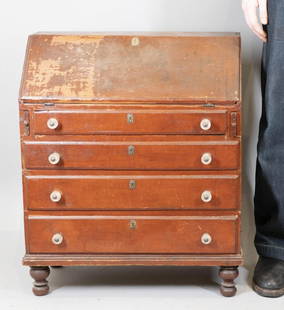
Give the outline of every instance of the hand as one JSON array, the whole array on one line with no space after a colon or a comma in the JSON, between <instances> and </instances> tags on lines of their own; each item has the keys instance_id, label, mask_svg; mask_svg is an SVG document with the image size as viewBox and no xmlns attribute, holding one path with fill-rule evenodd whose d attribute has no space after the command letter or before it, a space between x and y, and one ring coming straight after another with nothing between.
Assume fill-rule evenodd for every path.
<instances>
[{"instance_id":1,"label":"hand","mask_svg":"<svg viewBox=\"0 0 284 310\"><path fill-rule=\"evenodd\" d=\"M268 0L242 0L242 9L244 13L246 21L249 27L259 38L265 42L267 41L267 35L263 28L261 24L267 24L268 22L267 5L267 1L270 1ZM257 7L258 9L259 7L259 20L256 13L256 11ZM261 25L259 22L260 19Z\"/></svg>"}]
</instances>

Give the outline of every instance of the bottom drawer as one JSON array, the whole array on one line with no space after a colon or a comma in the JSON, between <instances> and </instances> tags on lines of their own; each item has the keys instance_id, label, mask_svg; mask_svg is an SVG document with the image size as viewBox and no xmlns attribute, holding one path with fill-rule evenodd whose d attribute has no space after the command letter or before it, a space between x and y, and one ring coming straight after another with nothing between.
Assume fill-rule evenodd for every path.
<instances>
[{"instance_id":1,"label":"bottom drawer","mask_svg":"<svg viewBox=\"0 0 284 310\"><path fill-rule=\"evenodd\" d=\"M238 216L141 216L39 216L29 215L27 225L29 253L206 253L210 254L217 253L232 254L238 252Z\"/></svg>"}]
</instances>

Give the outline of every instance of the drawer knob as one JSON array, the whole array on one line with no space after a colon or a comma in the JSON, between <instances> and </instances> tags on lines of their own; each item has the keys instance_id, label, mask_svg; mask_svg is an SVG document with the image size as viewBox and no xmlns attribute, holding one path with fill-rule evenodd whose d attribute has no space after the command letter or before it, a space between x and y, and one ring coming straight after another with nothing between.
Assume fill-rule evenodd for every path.
<instances>
[{"instance_id":1,"label":"drawer knob","mask_svg":"<svg viewBox=\"0 0 284 310\"><path fill-rule=\"evenodd\" d=\"M202 192L201 196L201 200L204 202L208 202L212 200L212 195L210 191L206 190Z\"/></svg>"},{"instance_id":2,"label":"drawer knob","mask_svg":"<svg viewBox=\"0 0 284 310\"><path fill-rule=\"evenodd\" d=\"M48 118L47 124L48 128L53 130L57 128L58 128L59 124L58 120L54 118L50 118L49 120Z\"/></svg>"},{"instance_id":3,"label":"drawer knob","mask_svg":"<svg viewBox=\"0 0 284 310\"><path fill-rule=\"evenodd\" d=\"M205 233L201 236L201 242L206 245L211 243L212 241L212 237L209 235L211 234Z\"/></svg>"},{"instance_id":4,"label":"drawer knob","mask_svg":"<svg viewBox=\"0 0 284 310\"><path fill-rule=\"evenodd\" d=\"M200 125L201 129L206 130L210 129L211 127L211 121L208 119L202 119L200 123Z\"/></svg>"},{"instance_id":5,"label":"drawer knob","mask_svg":"<svg viewBox=\"0 0 284 310\"><path fill-rule=\"evenodd\" d=\"M53 244L58 245L62 244L63 240L63 237L61 233L57 233L52 236L52 240Z\"/></svg>"},{"instance_id":6,"label":"drawer knob","mask_svg":"<svg viewBox=\"0 0 284 310\"><path fill-rule=\"evenodd\" d=\"M60 161L60 154L56 152L52 153L51 153L48 158L49 163L55 165L59 163Z\"/></svg>"},{"instance_id":7,"label":"drawer knob","mask_svg":"<svg viewBox=\"0 0 284 310\"><path fill-rule=\"evenodd\" d=\"M209 153L204 153L201 157L201 162L206 165L210 164L212 161L212 155Z\"/></svg>"},{"instance_id":8,"label":"drawer knob","mask_svg":"<svg viewBox=\"0 0 284 310\"><path fill-rule=\"evenodd\" d=\"M57 191L53 191L50 195L50 198L52 202L59 202L61 200L62 196L61 192Z\"/></svg>"}]
</instances>

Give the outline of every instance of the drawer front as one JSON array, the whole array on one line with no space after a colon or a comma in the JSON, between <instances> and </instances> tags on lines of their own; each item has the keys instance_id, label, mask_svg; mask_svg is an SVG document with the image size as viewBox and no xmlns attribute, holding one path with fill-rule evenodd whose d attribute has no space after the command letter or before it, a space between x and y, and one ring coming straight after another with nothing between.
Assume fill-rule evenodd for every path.
<instances>
[{"instance_id":1,"label":"drawer front","mask_svg":"<svg viewBox=\"0 0 284 310\"><path fill-rule=\"evenodd\" d=\"M143 253L234 253L238 252L236 236L238 225L237 217L232 216L224 217L192 217L182 216L178 217L160 216L115 217L107 216L29 216L28 227L29 253L36 253Z\"/></svg>"},{"instance_id":2,"label":"drawer front","mask_svg":"<svg viewBox=\"0 0 284 310\"><path fill-rule=\"evenodd\" d=\"M24 165L27 168L39 168L60 169L64 168L101 169L113 169L152 170L159 169L168 170L209 169L235 169L239 167L239 141L181 142L95 142L26 142L23 143Z\"/></svg>"},{"instance_id":3,"label":"drawer front","mask_svg":"<svg viewBox=\"0 0 284 310\"><path fill-rule=\"evenodd\" d=\"M34 134L56 135L73 134L225 134L226 130L226 112L206 111L202 112L194 111L146 111L103 111L100 110L96 111L39 111L34 113Z\"/></svg>"},{"instance_id":4,"label":"drawer front","mask_svg":"<svg viewBox=\"0 0 284 310\"><path fill-rule=\"evenodd\" d=\"M25 176L24 181L26 205L29 210L145 210L185 209L216 210L235 210L239 208L240 179L238 175L193 175L185 176L175 175L133 176L129 175L107 176L93 176L89 175L81 176L68 175L62 176Z\"/></svg>"}]
</instances>

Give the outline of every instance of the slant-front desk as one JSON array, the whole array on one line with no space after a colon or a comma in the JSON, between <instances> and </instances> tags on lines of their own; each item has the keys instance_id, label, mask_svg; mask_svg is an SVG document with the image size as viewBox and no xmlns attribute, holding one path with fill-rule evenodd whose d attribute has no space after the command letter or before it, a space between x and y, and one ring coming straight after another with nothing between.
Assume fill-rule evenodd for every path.
<instances>
[{"instance_id":1,"label":"slant-front desk","mask_svg":"<svg viewBox=\"0 0 284 310\"><path fill-rule=\"evenodd\" d=\"M241 132L240 33L150 33L39 33L29 36L19 98L26 253L22 263L31 267L30 273L34 280L33 292L37 295L46 295L49 289L47 280L51 266L117 266L121 265L158 266L220 266L221 294L232 297L236 291L234 280L238 274L238 267L243 261L240 243L241 165Z\"/></svg>"}]
</instances>

